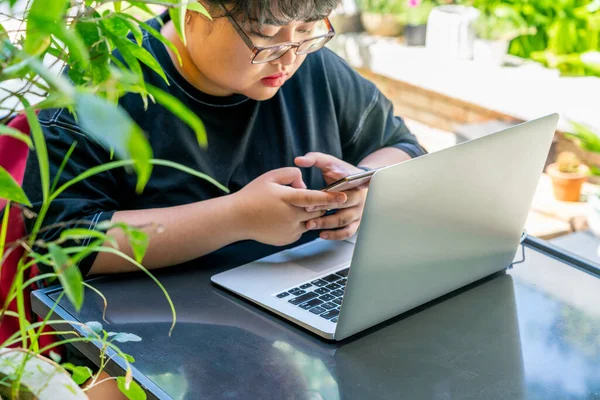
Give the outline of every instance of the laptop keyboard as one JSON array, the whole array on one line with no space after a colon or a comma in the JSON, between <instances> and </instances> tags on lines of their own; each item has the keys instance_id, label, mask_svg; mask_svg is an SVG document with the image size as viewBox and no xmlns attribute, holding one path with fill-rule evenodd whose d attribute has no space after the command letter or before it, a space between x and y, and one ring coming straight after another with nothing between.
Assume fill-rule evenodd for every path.
<instances>
[{"instance_id":1,"label":"laptop keyboard","mask_svg":"<svg viewBox=\"0 0 600 400\"><path fill-rule=\"evenodd\" d=\"M346 285L349 267L316 279L275 295L278 298L288 302L302 309L317 315L333 323L337 323L340 309Z\"/></svg>"}]
</instances>

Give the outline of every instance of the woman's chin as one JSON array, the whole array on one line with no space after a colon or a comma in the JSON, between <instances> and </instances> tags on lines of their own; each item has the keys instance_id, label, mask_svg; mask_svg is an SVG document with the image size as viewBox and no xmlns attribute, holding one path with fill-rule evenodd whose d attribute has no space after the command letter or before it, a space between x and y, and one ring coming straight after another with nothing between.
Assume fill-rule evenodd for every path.
<instances>
[{"instance_id":1,"label":"woman's chin","mask_svg":"<svg viewBox=\"0 0 600 400\"><path fill-rule=\"evenodd\" d=\"M243 94L248 97L254 100L259 101L263 101L268 100L275 96L281 87L267 87L263 85L262 87L255 87Z\"/></svg>"}]
</instances>

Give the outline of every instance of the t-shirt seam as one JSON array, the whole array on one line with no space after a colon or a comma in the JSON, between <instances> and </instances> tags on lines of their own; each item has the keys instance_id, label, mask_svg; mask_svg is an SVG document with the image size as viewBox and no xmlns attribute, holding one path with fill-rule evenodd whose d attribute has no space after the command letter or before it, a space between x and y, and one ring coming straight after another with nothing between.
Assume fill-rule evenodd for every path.
<instances>
[{"instance_id":1,"label":"t-shirt seam","mask_svg":"<svg viewBox=\"0 0 600 400\"><path fill-rule=\"evenodd\" d=\"M96 214L90 223L89 231L90 229L90 231L94 230L103 212L100 212ZM91 240L91 236L90 236L83 242L83 246L85 247L89 244Z\"/></svg>"},{"instance_id":2,"label":"t-shirt seam","mask_svg":"<svg viewBox=\"0 0 600 400\"><path fill-rule=\"evenodd\" d=\"M103 145L89 133L84 131L78 126L69 123L64 121L51 120L45 121L39 120L40 125L47 128L52 128L52 127L66 130L70 132L84 137L92 142L101 148L108 153L108 149Z\"/></svg>"}]
</instances>

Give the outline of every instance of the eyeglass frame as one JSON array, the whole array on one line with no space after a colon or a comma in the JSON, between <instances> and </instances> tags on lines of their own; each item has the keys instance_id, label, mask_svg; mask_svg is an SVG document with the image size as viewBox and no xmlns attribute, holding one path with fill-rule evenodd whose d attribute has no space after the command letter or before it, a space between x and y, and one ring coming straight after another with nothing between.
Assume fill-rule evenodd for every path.
<instances>
[{"instance_id":1,"label":"eyeglass frame","mask_svg":"<svg viewBox=\"0 0 600 400\"><path fill-rule=\"evenodd\" d=\"M297 49L305 43L317 39L326 38L323 44L317 51L325 46L336 34L335 30L328 17L323 18L329 33L309 38L298 42L285 42L269 46L256 46L252 40L224 6L221 5L222 10L224 11L227 18L231 21L234 28L252 53L251 64L261 64L266 63L280 59L292 49L296 49L296 55L297 53ZM278 57L268 61L258 62L254 62L260 52L269 49L285 47L286 46L290 47ZM308 53L303 53L302 55L311 53Z\"/></svg>"}]
</instances>

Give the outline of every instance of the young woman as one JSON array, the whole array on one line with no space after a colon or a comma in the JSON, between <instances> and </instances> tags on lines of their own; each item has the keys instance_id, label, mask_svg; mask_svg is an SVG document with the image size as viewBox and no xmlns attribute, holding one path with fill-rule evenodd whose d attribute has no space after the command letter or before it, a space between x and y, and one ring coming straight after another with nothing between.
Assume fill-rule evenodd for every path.
<instances>
[{"instance_id":1,"label":"young woman","mask_svg":"<svg viewBox=\"0 0 600 400\"><path fill-rule=\"evenodd\" d=\"M204 4L214 19L189 11L185 20L187 43L183 45L166 13L161 16L164 26L155 19L149 23L177 46L183 61L181 67L169 49L149 35L144 36L143 46L157 58L169 80L169 85L149 68L144 70L146 81L174 95L200 116L206 126L209 146L206 150L200 148L190 128L160 106L152 103L146 111L138 94L128 94L119 103L147 133L156 158L172 160L212 176L232 191L228 196L209 183L173 169L156 167L143 194L135 194L135 176L119 170L96 175L66 191L52 205L44 223L88 219L92 228L102 221L124 222L135 225L154 223L164 226L164 233L152 234L144 265L151 269L187 262L241 241L255 241L257 245L285 245L296 242L307 231L317 231L323 239L342 240L354 234L359 226L367 189L356 189L340 193L320 192L321 187L344 176L367 169L396 163L422 155L424 151L399 117L394 116L390 101L324 46L335 33L327 17L336 4L337 0L204 0ZM73 141L79 142L60 178L65 181L92 167L109 161L110 153L81 129L67 110L41 111L39 118L47 140L52 173L56 172ZM131 271L137 268L115 256L103 254L89 257L79 264L84 275ZM30 158L24 186L32 201L40 205L38 169L35 156ZM125 238L114 231L122 249L129 251ZM56 238L60 231L45 232L43 239ZM335 214L324 216L326 209L338 209Z\"/></svg>"},{"instance_id":2,"label":"young woman","mask_svg":"<svg viewBox=\"0 0 600 400\"><path fill-rule=\"evenodd\" d=\"M157 58L169 80L169 84L149 69L144 70L146 81L177 97L199 116L206 126L209 146L206 150L199 148L192 130L159 105L151 104L146 111L139 95L129 94L119 102L148 135L155 157L175 161L212 176L232 191L228 196L209 183L173 169L156 167L143 194L135 194L136 177L120 169L94 176L70 188L53 203L45 221L49 224L73 220L89 220L92 229L101 221L125 222L133 225L160 224L165 228L162 234L152 234L144 265L149 268L165 267L196 259L226 249L235 252L235 245L272 247L294 243L308 232L328 240L342 240L354 234L359 226L367 189L356 189L340 193L326 193L318 190L341 177L367 169L397 163L425 153L399 117L394 116L391 103L370 83L362 78L337 56L323 47L335 33L327 17L338 0L204 0L204 4L212 16L213 20L189 11L185 20L187 43L183 45L166 13L160 16L164 25L155 20L148 22L176 45L183 60L181 67L169 49L149 35L144 36L143 46ZM46 110L38 116L47 141L52 175L56 173L73 141L79 142L60 178L63 182L90 168L110 161L110 153L78 126L68 110ZM137 268L118 257L103 254L84 259L79 265L84 275L132 271ZM36 157L29 157L24 187L35 206L40 204L39 175ZM118 396L116 386L102 386L107 392L97 394L99 398ZM126 239L115 231L121 249L130 252ZM45 231L42 239L51 240L60 234L59 230ZM335 214L324 216L326 209L338 209Z\"/></svg>"}]
</instances>

